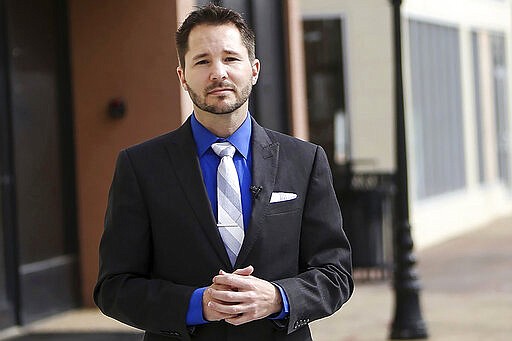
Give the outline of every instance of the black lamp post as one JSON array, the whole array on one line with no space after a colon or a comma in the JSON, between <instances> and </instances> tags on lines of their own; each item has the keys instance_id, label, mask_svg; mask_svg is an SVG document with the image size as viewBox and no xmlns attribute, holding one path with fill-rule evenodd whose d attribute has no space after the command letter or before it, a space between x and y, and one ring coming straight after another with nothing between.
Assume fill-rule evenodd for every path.
<instances>
[{"instance_id":1,"label":"black lamp post","mask_svg":"<svg viewBox=\"0 0 512 341\"><path fill-rule=\"evenodd\" d=\"M420 283L413 268L416 262L413 252L413 243L409 218L407 171L406 144L402 74L401 17L401 0L390 0L393 8L395 68L396 139L396 155L397 165L396 176L395 219L394 223L395 249L394 288L395 294L395 314L389 339L428 339L427 329L422 317L419 300Z\"/></svg>"}]
</instances>

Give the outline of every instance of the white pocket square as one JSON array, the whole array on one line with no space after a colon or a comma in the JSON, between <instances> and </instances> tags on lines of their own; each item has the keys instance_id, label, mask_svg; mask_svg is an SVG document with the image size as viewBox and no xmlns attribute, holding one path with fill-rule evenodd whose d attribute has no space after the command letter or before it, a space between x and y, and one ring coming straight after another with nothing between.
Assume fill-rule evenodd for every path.
<instances>
[{"instance_id":1,"label":"white pocket square","mask_svg":"<svg viewBox=\"0 0 512 341\"><path fill-rule=\"evenodd\" d=\"M293 193L281 192L273 192L271 196L270 203L274 203L292 200L296 198L297 198L297 194Z\"/></svg>"}]
</instances>

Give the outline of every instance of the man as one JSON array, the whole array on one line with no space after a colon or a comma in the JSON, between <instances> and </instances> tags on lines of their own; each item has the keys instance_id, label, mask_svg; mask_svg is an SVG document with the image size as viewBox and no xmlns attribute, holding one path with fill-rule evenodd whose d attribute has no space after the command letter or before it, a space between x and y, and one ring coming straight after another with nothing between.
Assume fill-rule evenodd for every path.
<instances>
[{"instance_id":1,"label":"man","mask_svg":"<svg viewBox=\"0 0 512 341\"><path fill-rule=\"evenodd\" d=\"M179 59L178 78L194 103L194 112L182 126L174 131L123 151L119 155L109 197L104 233L101 241L99 278L94 293L95 302L106 315L146 331L144 340L166 340L173 338L184 340L312 340L307 323L334 313L348 300L353 290L350 247L341 226L341 215L332 185L332 179L324 151L320 147L261 127L248 114L248 98L260 72L260 63L254 56L254 36L238 12L210 5L192 12L178 30L176 37Z\"/></svg>"}]
</instances>

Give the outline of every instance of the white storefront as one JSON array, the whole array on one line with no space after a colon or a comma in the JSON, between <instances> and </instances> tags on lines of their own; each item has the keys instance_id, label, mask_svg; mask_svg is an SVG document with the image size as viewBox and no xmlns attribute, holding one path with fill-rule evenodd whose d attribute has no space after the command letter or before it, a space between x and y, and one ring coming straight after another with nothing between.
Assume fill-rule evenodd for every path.
<instances>
[{"instance_id":1,"label":"white storefront","mask_svg":"<svg viewBox=\"0 0 512 341\"><path fill-rule=\"evenodd\" d=\"M511 2L507 0L405 0L402 5L403 49L403 62L408 151L411 222L416 246L421 248L470 230L512 211L512 117L510 113L511 75ZM341 43L343 51L343 92L346 129L342 130L346 145L356 173L361 172L394 173L394 164L393 42L391 6L389 0L300 0L303 20L339 20Z\"/></svg>"}]
</instances>

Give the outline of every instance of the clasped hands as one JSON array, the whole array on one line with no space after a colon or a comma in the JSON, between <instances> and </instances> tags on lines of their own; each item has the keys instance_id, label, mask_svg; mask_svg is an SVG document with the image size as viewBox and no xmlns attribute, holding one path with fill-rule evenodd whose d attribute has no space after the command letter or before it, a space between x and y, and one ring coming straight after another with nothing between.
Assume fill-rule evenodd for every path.
<instances>
[{"instance_id":1,"label":"clasped hands","mask_svg":"<svg viewBox=\"0 0 512 341\"><path fill-rule=\"evenodd\" d=\"M217 321L224 320L229 323L235 325L240 325L252 321L264 318L272 314L280 312L282 308L282 299L278 288L270 282L252 276L254 269L251 265L248 267L236 270L232 273L227 273L222 270L220 270L218 275L213 278L213 282L205 291L203 295L203 316L208 321Z\"/></svg>"}]
</instances>

